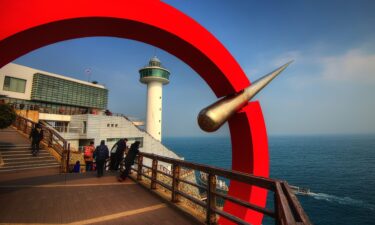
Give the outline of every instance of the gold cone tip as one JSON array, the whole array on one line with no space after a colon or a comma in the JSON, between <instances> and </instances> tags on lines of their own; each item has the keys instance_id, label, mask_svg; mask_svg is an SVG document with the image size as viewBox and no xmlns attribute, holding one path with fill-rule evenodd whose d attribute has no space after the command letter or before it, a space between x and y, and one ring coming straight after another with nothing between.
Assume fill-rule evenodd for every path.
<instances>
[{"instance_id":1,"label":"gold cone tip","mask_svg":"<svg viewBox=\"0 0 375 225\"><path fill-rule=\"evenodd\" d=\"M238 111L245 105L260 91L291 64L294 61L292 60L278 68L270 73L260 78L253 83L248 87L241 91L233 95L229 95L218 100L214 103L207 107L201 110L198 116L198 123L201 129L207 132L211 132L215 131L221 127L230 117Z\"/></svg>"}]
</instances>

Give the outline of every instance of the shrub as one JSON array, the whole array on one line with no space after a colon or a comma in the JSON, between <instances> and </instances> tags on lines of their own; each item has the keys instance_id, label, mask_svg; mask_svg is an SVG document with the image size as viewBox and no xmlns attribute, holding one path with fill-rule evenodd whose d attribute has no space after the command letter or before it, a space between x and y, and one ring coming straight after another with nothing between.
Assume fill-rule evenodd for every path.
<instances>
[{"instance_id":1,"label":"shrub","mask_svg":"<svg viewBox=\"0 0 375 225\"><path fill-rule=\"evenodd\" d=\"M0 129L3 129L9 127L15 120L17 115L13 108L8 104L0 104Z\"/></svg>"}]
</instances>

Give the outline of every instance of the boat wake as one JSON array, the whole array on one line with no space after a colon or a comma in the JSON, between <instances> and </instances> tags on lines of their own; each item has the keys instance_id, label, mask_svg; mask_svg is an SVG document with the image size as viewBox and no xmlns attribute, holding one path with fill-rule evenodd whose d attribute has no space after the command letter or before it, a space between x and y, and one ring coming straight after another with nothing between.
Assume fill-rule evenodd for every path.
<instances>
[{"instance_id":1,"label":"boat wake","mask_svg":"<svg viewBox=\"0 0 375 225\"><path fill-rule=\"evenodd\" d=\"M349 205L358 207L362 207L370 210L375 211L375 205L373 204L368 203L362 200L355 199L348 197L341 197L333 195L331 195L323 193L315 193L311 192L307 194L307 195L312 197L318 200L324 200L330 202L332 202L344 205Z\"/></svg>"}]
</instances>

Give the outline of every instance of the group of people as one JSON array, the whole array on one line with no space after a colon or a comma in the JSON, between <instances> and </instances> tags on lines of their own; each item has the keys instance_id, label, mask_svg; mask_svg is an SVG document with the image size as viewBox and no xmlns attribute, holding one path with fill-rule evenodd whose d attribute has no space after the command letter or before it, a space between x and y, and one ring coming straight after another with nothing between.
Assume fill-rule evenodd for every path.
<instances>
[{"instance_id":1,"label":"group of people","mask_svg":"<svg viewBox=\"0 0 375 225\"><path fill-rule=\"evenodd\" d=\"M131 171L131 167L134 163L134 161L139 151L140 141L135 141L128 149L127 145L128 139L124 138L116 142L116 143L111 150L110 167L109 169L113 171L117 171L122 161L124 160L125 168L121 173L118 179L121 182L127 178ZM89 145L84 147L84 158L86 166L86 171L93 171L94 161L95 163L98 177L102 177L104 172L106 163L109 158L109 150L105 143L103 139L99 146L95 147L94 143L92 140ZM40 143L43 138L43 130L40 124L36 124L32 129L29 137L32 141L31 146L33 156L36 156L39 151L39 147ZM74 172L80 172L80 163L81 162L77 161L73 169ZM127 156L124 158L124 154Z\"/></svg>"},{"instance_id":2,"label":"group of people","mask_svg":"<svg viewBox=\"0 0 375 225\"><path fill-rule=\"evenodd\" d=\"M136 141L132 144L130 148L127 147L127 143L128 139L124 138L125 139L121 139L112 147L111 152L110 164L109 169L113 171L117 171L123 159L125 165L125 169L120 175L118 179L120 182L126 179L131 171L131 167L134 163L135 157L139 152L139 148L140 142ZM86 171L92 171L94 158L96 163L97 176L99 177L103 176L105 166L106 162L109 158L109 150L105 143L103 139L98 147L94 148L94 142L90 142L90 145L85 147L84 152L84 157L86 165ZM124 154L127 156L124 158Z\"/></svg>"}]
</instances>

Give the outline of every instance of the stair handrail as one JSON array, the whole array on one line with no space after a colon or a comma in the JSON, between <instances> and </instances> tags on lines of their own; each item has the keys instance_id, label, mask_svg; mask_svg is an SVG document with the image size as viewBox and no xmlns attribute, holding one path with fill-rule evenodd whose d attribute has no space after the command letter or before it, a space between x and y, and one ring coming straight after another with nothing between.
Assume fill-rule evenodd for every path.
<instances>
[{"instance_id":1,"label":"stair handrail","mask_svg":"<svg viewBox=\"0 0 375 225\"><path fill-rule=\"evenodd\" d=\"M45 126L52 130L58 134L59 134L57 130L51 125L44 121L39 121L40 124Z\"/></svg>"},{"instance_id":2,"label":"stair handrail","mask_svg":"<svg viewBox=\"0 0 375 225\"><path fill-rule=\"evenodd\" d=\"M61 161L61 165L62 171L67 172L69 169L70 147L70 145L67 140L62 137L59 133L42 123L38 123L34 121L19 115L17 117L13 124L14 127L22 132L27 135L30 135L32 129L36 124L40 125L43 131L44 136L42 142L56 153Z\"/></svg>"}]
</instances>

